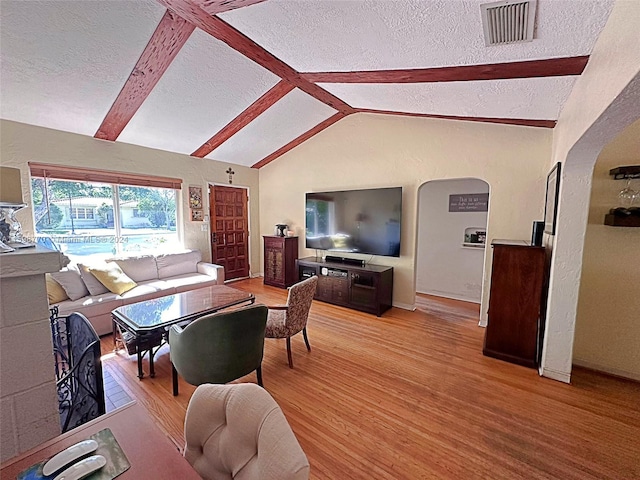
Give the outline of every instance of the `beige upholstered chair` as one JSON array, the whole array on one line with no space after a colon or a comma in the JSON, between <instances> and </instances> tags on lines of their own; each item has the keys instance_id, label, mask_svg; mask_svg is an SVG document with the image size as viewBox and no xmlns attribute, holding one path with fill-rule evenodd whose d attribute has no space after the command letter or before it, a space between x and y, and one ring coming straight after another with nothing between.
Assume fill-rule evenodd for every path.
<instances>
[{"instance_id":1,"label":"beige upholstered chair","mask_svg":"<svg viewBox=\"0 0 640 480\"><path fill-rule=\"evenodd\" d=\"M309 278L290 287L286 305L280 306L269 306L265 336L268 338L286 338L287 351L289 367L293 369L293 364L291 350L291 337L296 334L302 331L307 350L312 351L308 340L306 328L310 308L317 287L318 279L315 275Z\"/></svg>"},{"instance_id":2,"label":"beige upholstered chair","mask_svg":"<svg viewBox=\"0 0 640 480\"><path fill-rule=\"evenodd\" d=\"M215 480L224 479L249 480L308 480L310 467L307 459L279 406L266 390L254 384L242 384L220 385L206 384L198 387L191 398L187 409L184 429L186 444L184 456L202 478Z\"/></svg>"}]
</instances>

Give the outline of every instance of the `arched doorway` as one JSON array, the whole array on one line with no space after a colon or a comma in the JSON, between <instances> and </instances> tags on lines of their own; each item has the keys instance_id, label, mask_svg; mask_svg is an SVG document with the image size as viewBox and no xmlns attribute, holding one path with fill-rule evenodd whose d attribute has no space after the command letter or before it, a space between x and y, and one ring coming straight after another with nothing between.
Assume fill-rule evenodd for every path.
<instances>
[{"instance_id":1,"label":"arched doorway","mask_svg":"<svg viewBox=\"0 0 640 480\"><path fill-rule=\"evenodd\" d=\"M416 263L416 293L431 295L476 303L481 303L488 209L489 185L483 180L475 178L462 178L429 181L420 187L418 193L418 213Z\"/></svg>"}]
</instances>

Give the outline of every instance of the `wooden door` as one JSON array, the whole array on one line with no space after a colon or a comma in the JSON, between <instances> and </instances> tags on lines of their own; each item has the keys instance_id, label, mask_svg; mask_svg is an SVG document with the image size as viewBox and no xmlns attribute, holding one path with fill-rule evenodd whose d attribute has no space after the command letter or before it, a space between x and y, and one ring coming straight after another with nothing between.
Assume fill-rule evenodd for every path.
<instances>
[{"instance_id":1,"label":"wooden door","mask_svg":"<svg viewBox=\"0 0 640 480\"><path fill-rule=\"evenodd\" d=\"M209 194L211 234L211 240L212 262L224 266L226 280L249 277L248 251L248 212L247 208L248 198L246 189L222 186L211 186Z\"/></svg>"}]
</instances>

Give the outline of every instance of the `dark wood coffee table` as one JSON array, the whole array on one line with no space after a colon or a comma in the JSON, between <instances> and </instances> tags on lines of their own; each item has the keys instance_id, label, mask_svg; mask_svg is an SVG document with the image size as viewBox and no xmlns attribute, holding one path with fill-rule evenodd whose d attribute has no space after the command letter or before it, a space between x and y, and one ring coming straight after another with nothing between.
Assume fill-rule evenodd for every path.
<instances>
[{"instance_id":1,"label":"dark wood coffee table","mask_svg":"<svg viewBox=\"0 0 640 480\"><path fill-rule=\"evenodd\" d=\"M173 324L192 321L204 315L216 312L222 309L246 303L252 304L256 301L253 294L222 285L215 285L185 292L122 306L112 311L114 348L117 349L117 335L119 330L128 333L136 349L139 379L143 379L142 359L147 352L149 353L149 372L151 377L155 377L154 364L154 356L158 349L166 342L168 329Z\"/></svg>"}]
</instances>

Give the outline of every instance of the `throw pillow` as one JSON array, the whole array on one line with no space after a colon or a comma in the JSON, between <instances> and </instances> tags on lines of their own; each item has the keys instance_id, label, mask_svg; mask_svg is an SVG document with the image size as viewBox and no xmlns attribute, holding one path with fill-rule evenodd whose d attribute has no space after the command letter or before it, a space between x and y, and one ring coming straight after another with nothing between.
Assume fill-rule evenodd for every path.
<instances>
[{"instance_id":1,"label":"throw pillow","mask_svg":"<svg viewBox=\"0 0 640 480\"><path fill-rule=\"evenodd\" d=\"M70 300L71 299L75 301L85 296L89 295L89 293L86 286L82 280L78 271L72 269L68 269L59 272L51 273L51 277L62 286Z\"/></svg>"},{"instance_id":2,"label":"throw pillow","mask_svg":"<svg viewBox=\"0 0 640 480\"><path fill-rule=\"evenodd\" d=\"M109 289L102 284L89 270L93 266L100 267L104 267L105 263L93 265L78 264L80 275L88 290L91 295L94 296L100 295L109 292Z\"/></svg>"},{"instance_id":3,"label":"throw pillow","mask_svg":"<svg viewBox=\"0 0 640 480\"><path fill-rule=\"evenodd\" d=\"M106 287L112 292L119 295L128 291L137 286L137 285L131 278L127 276L117 264L113 262L108 262L103 266L99 266L89 267L89 271Z\"/></svg>"},{"instance_id":4,"label":"throw pillow","mask_svg":"<svg viewBox=\"0 0 640 480\"><path fill-rule=\"evenodd\" d=\"M50 274L46 273L46 288L49 305L52 305L63 301L69 298L67 294L61 285L52 278Z\"/></svg>"}]
</instances>

